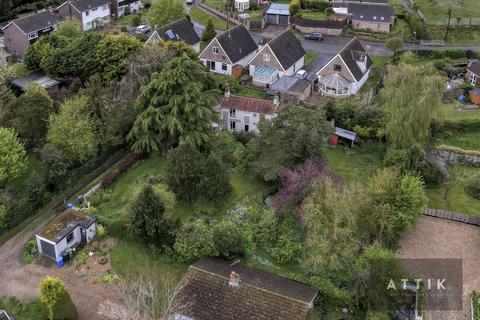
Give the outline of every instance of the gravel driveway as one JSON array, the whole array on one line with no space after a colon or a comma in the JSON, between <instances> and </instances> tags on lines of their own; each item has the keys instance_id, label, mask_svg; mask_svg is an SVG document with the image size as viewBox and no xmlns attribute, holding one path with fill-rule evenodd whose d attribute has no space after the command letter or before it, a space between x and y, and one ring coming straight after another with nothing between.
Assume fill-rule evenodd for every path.
<instances>
[{"instance_id":1,"label":"gravel driveway","mask_svg":"<svg viewBox=\"0 0 480 320\"><path fill-rule=\"evenodd\" d=\"M446 311L426 312L424 320L461 320L470 319L470 296L473 290L480 291L480 228L475 226L470 225L437 218L423 216L419 219L414 227L407 233L402 236L399 243L401 247L396 254L401 258L454 258L463 260L463 311Z\"/></svg>"},{"instance_id":2,"label":"gravel driveway","mask_svg":"<svg viewBox=\"0 0 480 320\"><path fill-rule=\"evenodd\" d=\"M26 265L21 261L21 254L25 243L32 237L35 232L21 232L0 247L0 298L11 296L15 296L19 299L33 299L38 298L38 289L41 279L47 275L49 275L59 278L64 282L73 301L79 313L80 320L121 320L121 317L110 312L105 312L105 310L120 310L123 308L118 303L115 292L111 286L105 287L99 284L93 285L76 278L74 274L74 270L73 266L66 268L59 269L54 267L48 269L40 266L34 263Z\"/></svg>"}]
</instances>

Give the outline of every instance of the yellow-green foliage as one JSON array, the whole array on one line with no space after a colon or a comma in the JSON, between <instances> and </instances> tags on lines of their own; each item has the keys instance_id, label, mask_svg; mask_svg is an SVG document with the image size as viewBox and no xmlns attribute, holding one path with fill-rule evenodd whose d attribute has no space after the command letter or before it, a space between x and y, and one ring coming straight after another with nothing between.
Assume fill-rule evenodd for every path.
<instances>
[{"instance_id":1,"label":"yellow-green foliage","mask_svg":"<svg viewBox=\"0 0 480 320\"><path fill-rule=\"evenodd\" d=\"M440 145L436 148L440 150L453 152L465 155L476 156L480 156L480 151L474 150L466 150L461 148L444 145Z\"/></svg>"},{"instance_id":2,"label":"yellow-green foliage","mask_svg":"<svg viewBox=\"0 0 480 320\"><path fill-rule=\"evenodd\" d=\"M40 291L39 289L40 301L46 306L49 315L49 319L54 320L54 308L58 302L59 303L63 296L67 293L64 284L59 280L50 276L46 276L40 283Z\"/></svg>"},{"instance_id":3,"label":"yellow-green foliage","mask_svg":"<svg viewBox=\"0 0 480 320\"><path fill-rule=\"evenodd\" d=\"M291 15L295 15L301 8L301 0L291 0L289 8Z\"/></svg>"},{"instance_id":4,"label":"yellow-green foliage","mask_svg":"<svg viewBox=\"0 0 480 320\"><path fill-rule=\"evenodd\" d=\"M97 228L97 233L100 238L103 238L105 235L105 231L106 233L105 227L101 225L100 224Z\"/></svg>"}]
</instances>

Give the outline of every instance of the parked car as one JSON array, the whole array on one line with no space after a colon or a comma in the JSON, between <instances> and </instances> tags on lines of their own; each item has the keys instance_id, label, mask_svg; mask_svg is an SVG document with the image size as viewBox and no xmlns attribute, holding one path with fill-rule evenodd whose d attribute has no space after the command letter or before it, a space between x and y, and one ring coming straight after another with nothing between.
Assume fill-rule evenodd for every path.
<instances>
[{"instance_id":1,"label":"parked car","mask_svg":"<svg viewBox=\"0 0 480 320\"><path fill-rule=\"evenodd\" d=\"M135 29L135 33L139 34L144 33L144 34L150 32L150 27L147 25L140 25Z\"/></svg>"},{"instance_id":2,"label":"parked car","mask_svg":"<svg viewBox=\"0 0 480 320\"><path fill-rule=\"evenodd\" d=\"M319 32L315 32L308 34L303 37L307 40L310 40L323 41L323 34Z\"/></svg>"},{"instance_id":3,"label":"parked car","mask_svg":"<svg viewBox=\"0 0 480 320\"><path fill-rule=\"evenodd\" d=\"M194 0L186 0L186 4L194 4Z\"/></svg>"},{"instance_id":4,"label":"parked car","mask_svg":"<svg viewBox=\"0 0 480 320\"><path fill-rule=\"evenodd\" d=\"M294 76L299 79L305 79L307 76L307 71L305 70L298 70L295 74Z\"/></svg>"}]
</instances>

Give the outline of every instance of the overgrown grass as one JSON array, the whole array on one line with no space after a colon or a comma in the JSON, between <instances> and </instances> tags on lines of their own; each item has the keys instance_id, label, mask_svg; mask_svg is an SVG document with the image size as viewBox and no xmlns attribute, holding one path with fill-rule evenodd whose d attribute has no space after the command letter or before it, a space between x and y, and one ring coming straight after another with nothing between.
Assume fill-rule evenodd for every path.
<instances>
[{"instance_id":1,"label":"overgrown grass","mask_svg":"<svg viewBox=\"0 0 480 320\"><path fill-rule=\"evenodd\" d=\"M471 131L473 132L459 133L454 133L448 136L436 138L435 141L437 145L445 145L464 149L465 150L480 150L480 131Z\"/></svg>"},{"instance_id":2,"label":"overgrown grass","mask_svg":"<svg viewBox=\"0 0 480 320\"><path fill-rule=\"evenodd\" d=\"M435 208L469 214L480 215L480 200L474 198L468 195L464 190L465 186L469 179L480 172L479 167L474 167L455 165L453 165L448 168L450 176L448 183L439 185L435 187L426 189L426 193L428 198L428 207ZM444 197L446 185L452 187L448 192L447 200Z\"/></svg>"},{"instance_id":3,"label":"overgrown grass","mask_svg":"<svg viewBox=\"0 0 480 320\"><path fill-rule=\"evenodd\" d=\"M448 19L448 10L451 3L452 7L452 19L461 18L480 18L480 1L476 0L464 0L460 1L440 0L414 0L414 2L419 8L421 12L425 15L427 19Z\"/></svg>"},{"instance_id":4,"label":"overgrown grass","mask_svg":"<svg viewBox=\"0 0 480 320\"><path fill-rule=\"evenodd\" d=\"M308 51L307 53L306 51L304 62L305 67L311 64L319 55L319 53L317 52L312 51Z\"/></svg>"},{"instance_id":5,"label":"overgrown grass","mask_svg":"<svg viewBox=\"0 0 480 320\"><path fill-rule=\"evenodd\" d=\"M471 119L475 119L480 120L480 110L466 111L461 111L457 109L462 105L458 102L453 102L455 103L447 104L443 104L440 111L440 115L439 116L441 120L458 121Z\"/></svg>"},{"instance_id":6,"label":"overgrown grass","mask_svg":"<svg viewBox=\"0 0 480 320\"><path fill-rule=\"evenodd\" d=\"M13 297L2 299L0 301L0 310L4 310L12 317L19 320L47 320L47 314L45 309L39 300L20 301Z\"/></svg>"},{"instance_id":7,"label":"overgrown grass","mask_svg":"<svg viewBox=\"0 0 480 320\"><path fill-rule=\"evenodd\" d=\"M374 173L383 166L383 145L372 142L365 142L362 146L356 149L351 149L338 146L325 148L324 152L328 167L333 170L335 174L344 177L347 182L357 182L363 184L365 184Z\"/></svg>"},{"instance_id":8,"label":"overgrown grass","mask_svg":"<svg viewBox=\"0 0 480 320\"><path fill-rule=\"evenodd\" d=\"M324 11L318 10L303 10L301 11L302 15L302 18L306 19L317 20L327 20L327 17Z\"/></svg>"},{"instance_id":9,"label":"overgrown grass","mask_svg":"<svg viewBox=\"0 0 480 320\"><path fill-rule=\"evenodd\" d=\"M475 44L478 44L480 41L480 27L476 26L475 27L461 26L457 27L455 26L450 29L447 40L447 43ZM435 40L444 40L446 32L446 26L427 26L426 30L430 37ZM480 18L480 13L478 13L478 17Z\"/></svg>"},{"instance_id":10,"label":"overgrown grass","mask_svg":"<svg viewBox=\"0 0 480 320\"><path fill-rule=\"evenodd\" d=\"M226 22L223 20L219 18L209 14L196 7L192 7L190 11L190 15L192 19L203 25L207 24L209 18L211 17L216 30L226 30Z\"/></svg>"},{"instance_id":11,"label":"overgrown grass","mask_svg":"<svg viewBox=\"0 0 480 320\"><path fill-rule=\"evenodd\" d=\"M118 220L125 220L128 215L128 205L132 202L139 191L142 184L139 177L147 175L164 176L165 172L166 161L164 157L154 156L140 162L117 180L112 187L110 200L99 205L94 215L103 223L109 225ZM240 200L247 198L250 205L255 206L260 205L263 198L268 192L268 187L261 183L251 173L230 173L230 182L232 186L232 191L228 198L222 203L218 204L205 201L198 201L192 204L178 201L172 213L175 216L182 219L192 216L196 216L217 217L225 213L227 209L231 208Z\"/></svg>"}]
</instances>

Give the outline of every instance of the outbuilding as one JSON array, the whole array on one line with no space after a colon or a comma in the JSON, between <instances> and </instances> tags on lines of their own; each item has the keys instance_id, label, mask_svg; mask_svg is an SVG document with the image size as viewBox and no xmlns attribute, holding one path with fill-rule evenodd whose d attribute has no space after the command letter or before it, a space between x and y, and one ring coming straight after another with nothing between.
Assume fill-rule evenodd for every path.
<instances>
[{"instance_id":1,"label":"outbuilding","mask_svg":"<svg viewBox=\"0 0 480 320\"><path fill-rule=\"evenodd\" d=\"M290 15L289 6L288 4L274 3L272 3L269 7L266 12L266 19L267 19L266 23L269 24L284 25L288 25L289 23L289 19Z\"/></svg>"},{"instance_id":2,"label":"outbuilding","mask_svg":"<svg viewBox=\"0 0 480 320\"><path fill-rule=\"evenodd\" d=\"M350 148L356 146L354 145L359 143L359 138L357 134L355 132L344 129L339 127L335 127L335 131L332 137L332 143L333 145L337 145L343 142L349 144Z\"/></svg>"},{"instance_id":3,"label":"outbuilding","mask_svg":"<svg viewBox=\"0 0 480 320\"><path fill-rule=\"evenodd\" d=\"M70 252L80 245L84 245L90 243L96 234L96 219L89 216L73 208L70 208L65 211L54 218L41 232L36 235L38 249L40 253L57 261L68 256Z\"/></svg>"}]
</instances>

